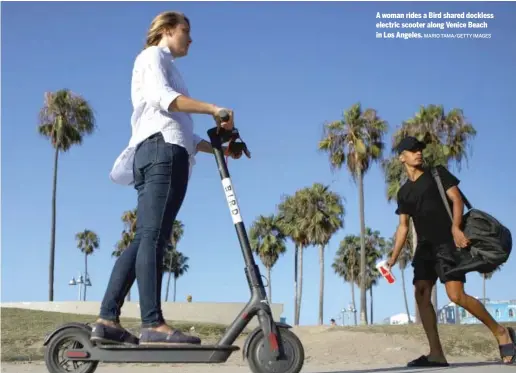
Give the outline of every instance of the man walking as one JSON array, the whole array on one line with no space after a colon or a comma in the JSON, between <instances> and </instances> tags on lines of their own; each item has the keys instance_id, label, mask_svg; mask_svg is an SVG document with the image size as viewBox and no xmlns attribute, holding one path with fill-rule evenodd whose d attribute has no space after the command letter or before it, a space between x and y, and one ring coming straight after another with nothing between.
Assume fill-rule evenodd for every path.
<instances>
[{"instance_id":1,"label":"man walking","mask_svg":"<svg viewBox=\"0 0 516 373\"><path fill-rule=\"evenodd\" d=\"M388 262L390 268L394 265L406 240L409 227L409 217L412 217L417 235L417 248L413 259L415 296L422 323L429 342L430 352L408 363L408 367L437 367L448 366L438 333L436 314L431 302L431 292L438 278L444 284L450 301L465 309L487 326L497 340L503 362L510 364L516 361L515 331L511 328L506 328L496 322L484 307L482 303L464 292L465 275L449 276L445 274L457 265L457 251L469 246L469 241L462 231L463 202L458 188L459 180L441 165L436 167L447 195L453 206L453 222L449 217L430 169L424 167L422 154L425 144L412 137L406 137L399 143L396 150L408 176L408 180L400 189L397 196L399 223L396 233L395 246Z\"/></svg>"}]
</instances>

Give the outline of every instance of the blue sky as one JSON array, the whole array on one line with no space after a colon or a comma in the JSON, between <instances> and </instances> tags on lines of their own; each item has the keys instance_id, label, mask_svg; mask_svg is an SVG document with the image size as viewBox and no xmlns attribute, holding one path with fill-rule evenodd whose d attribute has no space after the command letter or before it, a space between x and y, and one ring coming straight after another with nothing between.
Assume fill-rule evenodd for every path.
<instances>
[{"instance_id":1,"label":"blue sky","mask_svg":"<svg viewBox=\"0 0 516 373\"><path fill-rule=\"evenodd\" d=\"M345 196L345 228L336 235L326 249L325 322L350 303L350 287L335 275L330 266L339 242L347 234L359 233L358 193L346 170L332 175L325 155L316 152L323 122L340 118L344 109L359 101L366 107L373 107L390 124L388 143L396 126L413 115L422 104L443 104L447 110L459 106L478 131L469 164L458 173L465 193L476 207L489 211L515 232L516 222L509 206L516 206L514 166L514 122L516 47L516 4L512 3L240 3L100 3L2 3L2 301L43 301L47 300L53 151L48 142L37 134L37 120L44 92L68 88L83 95L95 109L98 128L92 136L60 158L58 181L55 300L76 300L78 290L66 284L83 269L83 259L75 243L74 234L88 227L100 236L101 248L88 260L93 286L88 289L88 300L101 300L114 260L110 255L122 229L121 213L136 206L135 190L111 183L108 176L113 163L130 138L130 79L134 57L141 50L149 23L158 12L174 9L186 12L192 23L193 44L188 57L177 61L193 97L235 109L236 124L252 152L252 160L230 161L229 167L246 224L250 226L256 215L273 213L281 195L316 182L331 183L331 188ZM190 257L190 272L178 281L178 301L192 293L194 301L247 301L248 295L241 255L213 157L203 154L198 157L186 199L178 218L185 224L185 234L178 249ZM472 11L496 14L486 30L475 31L493 33L490 40L381 40L375 38L376 12ZM383 174L375 165L365 177L365 223L390 238L396 227L395 205L386 202ZM317 323L319 278L317 249L308 247L305 253L301 324ZM291 242L272 273L273 301L284 303L287 320L293 320L293 252ZM404 310L400 281L391 286L383 282L374 289L375 321ZM487 283L488 295L494 299L516 299L514 287L516 256ZM466 289L472 295L481 296L481 277L470 273ZM202 135L214 124L206 116L195 116L197 132ZM413 311L410 269L406 275L410 306ZM439 284L439 303L447 302L443 286ZM138 291L135 285L132 291L134 300Z\"/></svg>"}]
</instances>

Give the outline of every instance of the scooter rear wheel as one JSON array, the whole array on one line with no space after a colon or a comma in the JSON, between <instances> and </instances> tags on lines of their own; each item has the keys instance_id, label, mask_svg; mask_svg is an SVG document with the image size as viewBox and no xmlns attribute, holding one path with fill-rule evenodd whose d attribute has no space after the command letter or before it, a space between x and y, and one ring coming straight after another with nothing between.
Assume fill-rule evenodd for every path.
<instances>
[{"instance_id":1,"label":"scooter rear wheel","mask_svg":"<svg viewBox=\"0 0 516 373\"><path fill-rule=\"evenodd\" d=\"M287 328L280 328L278 331L284 351L284 356L278 360L269 360L263 332L259 331L250 342L248 350L248 363L253 373L299 373L304 365L305 354L303 345L297 336Z\"/></svg>"},{"instance_id":2,"label":"scooter rear wheel","mask_svg":"<svg viewBox=\"0 0 516 373\"><path fill-rule=\"evenodd\" d=\"M72 361L66 358L65 354L67 349L91 349L92 345L90 341L90 335L84 330L77 328L67 328L57 333L51 340L46 347L45 354L45 362L49 373L93 373L96 369L98 365L99 361Z\"/></svg>"}]
</instances>

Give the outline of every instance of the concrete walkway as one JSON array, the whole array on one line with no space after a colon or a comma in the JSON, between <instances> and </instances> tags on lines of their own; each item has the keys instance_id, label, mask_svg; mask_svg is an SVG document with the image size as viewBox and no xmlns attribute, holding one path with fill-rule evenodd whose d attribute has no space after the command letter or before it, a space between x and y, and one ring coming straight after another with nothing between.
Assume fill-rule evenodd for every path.
<instances>
[{"instance_id":1,"label":"concrete walkway","mask_svg":"<svg viewBox=\"0 0 516 373\"><path fill-rule=\"evenodd\" d=\"M508 366L503 366L498 363L456 363L447 368L421 368L417 369L401 367L387 367L356 365L325 365L321 366L313 365L306 365L301 373L399 373L432 372L455 373L516 373L516 365ZM146 372L153 373L181 372L182 373L251 373L250 369L246 366L224 365L132 365L107 364L100 364L95 373L142 373ZM1 373L49 373L43 363L24 364L12 364L2 363L1 368Z\"/></svg>"}]
</instances>

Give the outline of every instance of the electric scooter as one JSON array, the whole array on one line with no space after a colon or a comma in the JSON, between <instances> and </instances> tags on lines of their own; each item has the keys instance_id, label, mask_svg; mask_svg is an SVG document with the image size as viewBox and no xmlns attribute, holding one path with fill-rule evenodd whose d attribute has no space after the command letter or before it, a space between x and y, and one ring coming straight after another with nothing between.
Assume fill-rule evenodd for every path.
<instances>
[{"instance_id":1,"label":"electric scooter","mask_svg":"<svg viewBox=\"0 0 516 373\"><path fill-rule=\"evenodd\" d=\"M287 324L274 321L260 272L253 255L234 189L224 157L222 145L227 143L230 150L239 154L243 152L250 157L246 144L242 141L236 128L230 131L215 127L207 131L214 153L215 159L220 175L224 192L240 244L245 264L245 273L251 293L250 300L215 345L137 345L116 345L98 344L90 341L91 326L83 323L68 323L60 326L48 334L44 340L46 365L49 373L93 373L100 362L115 363L203 363L211 364L226 362L232 353L239 350L233 343L244 330L253 317L258 317L259 325L248 336L242 348L243 358L247 360L252 373L299 373L303 367L305 355L302 343ZM222 113L221 120L229 120L229 113ZM72 346L65 347L65 343Z\"/></svg>"}]
</instances>

